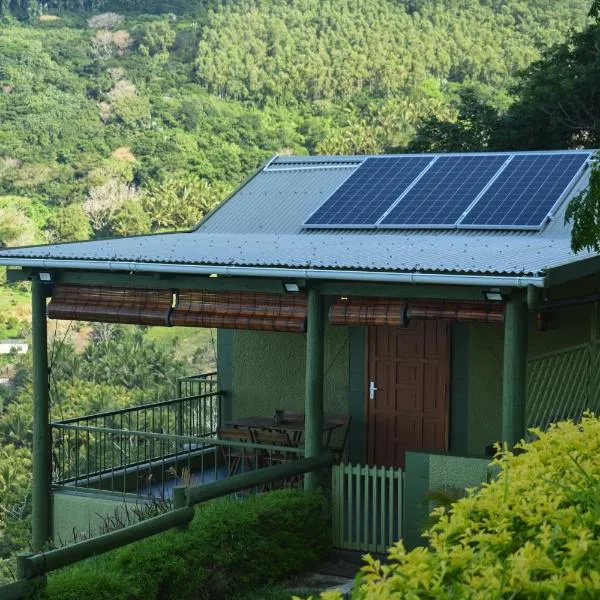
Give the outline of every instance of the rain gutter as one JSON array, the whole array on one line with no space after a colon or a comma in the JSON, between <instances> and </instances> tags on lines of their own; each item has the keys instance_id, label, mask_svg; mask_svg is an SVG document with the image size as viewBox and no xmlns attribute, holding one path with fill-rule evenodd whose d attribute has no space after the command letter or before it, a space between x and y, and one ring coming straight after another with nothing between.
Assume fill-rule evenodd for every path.
<instances>
[{"instance_id":1,"label":"rain gutter","mask_svg":"<svg viewBox=\"0 0 600 600\"><path fill-rule=\"evenodd\" d=\"M1 258L0 265L42 269L71 269L134 273L160 273L178 275L206 275L256 277L284 279L293 278L312 280L326 280L410 284L420 284L524 288L530 286L542 288L547 284L544 276L512 276L443 274L381 271L367 271L331 269L281 268L214 265L194 265L120 261L40 259L18 258Z\"/></svg>"}]
</instances>

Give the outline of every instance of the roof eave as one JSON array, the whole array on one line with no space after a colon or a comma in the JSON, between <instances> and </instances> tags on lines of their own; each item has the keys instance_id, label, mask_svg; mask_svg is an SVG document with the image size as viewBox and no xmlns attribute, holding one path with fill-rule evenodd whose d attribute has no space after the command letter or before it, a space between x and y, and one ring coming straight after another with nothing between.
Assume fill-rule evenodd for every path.
<instances>
[{"instance_id":1,"label":"roof eave","mask_svg":"<svg viewBox=\"0 0 600 600\"><path fill-rule=\"evenodd\" d=\"M0 265L27 268L55 270L56 269L70 269L135 273L149 273L179 275L208 275L253 277L285 279L290 278L299 278L308 280L355 281L387 283L400 283L495 287L522 287L532 286L540 288L546 287L546 277L537 275L463 274L385 271L275 267L228 265L175 264L147 262L91 260L30 258L0 258Z\"/></svg>"}]
</instances>

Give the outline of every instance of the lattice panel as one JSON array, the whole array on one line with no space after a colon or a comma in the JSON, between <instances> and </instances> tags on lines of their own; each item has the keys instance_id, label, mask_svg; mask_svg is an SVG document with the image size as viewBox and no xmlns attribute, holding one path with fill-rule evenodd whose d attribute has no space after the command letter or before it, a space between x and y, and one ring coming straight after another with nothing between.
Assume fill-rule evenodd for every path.
<instances>
[{"instance_id":1,"label":"lattice panel","mask_svg":"<svg viewBox=\"0 0 600 600\"><path fill-rule=\"evenodd\" d=\"M585 345L538 357L529 361L528 368L527 426L545 429L553 422L568 419L579 421L584 411L591 407L590 389L593 388L590 381L591 369L591 353L589 345Z\"/></svg>"}]
</instances>

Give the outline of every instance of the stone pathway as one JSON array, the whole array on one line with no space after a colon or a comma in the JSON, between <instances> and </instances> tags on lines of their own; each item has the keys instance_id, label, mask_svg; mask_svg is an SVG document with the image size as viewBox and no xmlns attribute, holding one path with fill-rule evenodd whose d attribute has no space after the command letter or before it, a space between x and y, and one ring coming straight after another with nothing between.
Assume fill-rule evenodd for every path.
<instances>
[{"instance_id":1,"label":"stone pathway","mask_svg":"<svg viewBox=\"0 0 600 600\"><path fill-rule=\"evenodd\" d=\"M343 560L337 560L325 564L315 572L309 573L295 579L290 584L289 591L291 595L303 592L308 589L322 591L328 591L338 589L344 594L350 594L352 590L354 576L360 567L360 563L356 563Z\"/></svg>"}]
</instances>

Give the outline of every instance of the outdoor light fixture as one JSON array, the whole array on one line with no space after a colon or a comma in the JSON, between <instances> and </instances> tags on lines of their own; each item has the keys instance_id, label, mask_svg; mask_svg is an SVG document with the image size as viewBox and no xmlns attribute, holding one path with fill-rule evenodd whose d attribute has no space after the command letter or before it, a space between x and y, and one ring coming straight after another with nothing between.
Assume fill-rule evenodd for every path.
<instances>
[{"instance_id":1,"label":"outdoor light fixture","mask_svg":"<svg viewBox=\"0 0 600 600\"><path fill-rule=\"evenodd\" d=\"M52 281L52 277L50 273L46 272L41 272L40 271L39 276L40 281L49 283L50 282Z\"/></svg>"},{"instance_id":2,"label":"outdoor light fixture","mask_svg":"<svg viewBox=\"0 0 600 600\"><path fill-rule=\"evenodd\" d=\"M217 273L213 273L209 275L209 278L218 278L218 274Z\"/></svg>"},{"instance_id":3,"label":"outdoor light fixture","mask_svg":"<svg viewBox=\"0 0 600 600\"><path fill-rule=\"evenodd\" d=\"M289 293L297 293L301 290L298 284L294 282L283 282L283 286L286 292Z\"/></svg>"},{"instance_id":4,"label":"outdoor light fixture","mask_svg":"<svg viewBox=\"0 0 600 600\"><path fill-rule=\"evenodd\" d=\"M489 301L502 301L503 297L499 289L497 288L492 288L492 289L484 291L483 294L486 300Z\"/></svg>"}]
</instances>

